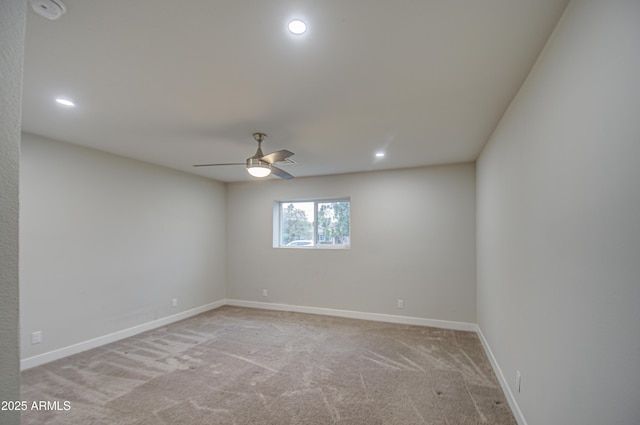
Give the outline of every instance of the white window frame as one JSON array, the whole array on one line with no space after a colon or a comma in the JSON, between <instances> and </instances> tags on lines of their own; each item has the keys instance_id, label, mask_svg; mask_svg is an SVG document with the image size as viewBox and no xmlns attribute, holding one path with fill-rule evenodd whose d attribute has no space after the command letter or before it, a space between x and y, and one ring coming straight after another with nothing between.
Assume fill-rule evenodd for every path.
<instances>
[{"instance_id":1,"label":"white window frame","mask_svg":"<svg viewBox=\"0 0 640 425\"><path fill-rule=\"evenodd\" d=\"M341 197L319 198L308 198L296 199L278 200L274 201L273 208L273 248L296 249L350 249L351 245L351 200L349 196ZM286 246L280 244L281 238L281 222L282 206L287 205L293 203L314 203L313 232L313 246ZM318 208L318 204L327 203L333 202L349 202L349 243L345 244L317 244L318 234L318 222L317 218Z\"/></svg>"}]
</instances>

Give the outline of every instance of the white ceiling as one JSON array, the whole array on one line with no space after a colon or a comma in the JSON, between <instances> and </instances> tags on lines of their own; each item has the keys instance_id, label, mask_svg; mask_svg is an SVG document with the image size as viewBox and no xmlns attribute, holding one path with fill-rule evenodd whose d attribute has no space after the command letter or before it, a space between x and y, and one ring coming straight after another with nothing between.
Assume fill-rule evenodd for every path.
<instances>
[{"instance_id":1,"label":"white ceiling","mask_svg":"<svg viewBox=\"0 0 640 425\"><path fill-rule=\"evenodd\" d=\"M294 152L296 164L280 167L298 177L474 161L531 68L566 5L568 0L156 0L63 0L68 10L59 20L49 21L28 8L25 54L23 108L23 131L102 150L223 181L251 180L242 166L192 168L192 163L241 162L254 153L257 146L251 135L257 131L265 132L264 153L285 148ZM309 30L300 37L287 32L287 22L293 18L304 18ZM66 96L78 103L74 109L61 107L53 101L56 96ZM374 158L377 150L387 151L385 159Z\"/></svg>"}]
</instances>

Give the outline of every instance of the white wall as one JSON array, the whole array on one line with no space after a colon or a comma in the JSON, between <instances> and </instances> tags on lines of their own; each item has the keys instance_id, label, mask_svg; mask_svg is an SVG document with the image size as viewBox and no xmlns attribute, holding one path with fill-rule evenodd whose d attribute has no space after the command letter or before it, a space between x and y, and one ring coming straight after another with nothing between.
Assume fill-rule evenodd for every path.
<instances>
[{"instance_id":1,"label":"white wall","mask_svg":"<svg viewBox=\"0 0 640 425\"><path fill-rule=\"evenodd\" d=\"M514 396L528 424L632 425L640 423L640 18L640 1L572 1L524 86L508 110L477 163L478 299L478 322L512 391L517 369L522 372L522 390Z\"/></svg>"},{"instance_id":2,"label":"white wall","mask_svg":"<svg viewBox=\"0 0 640 425\"><path fill-rule=\"evenodd\" d=\"M228 259L227 268L228 279L227 297L233 299L407 316L443 320L475 323L475 169L473 164L457 165L312 178L229 184L227 190ZM351 196L351 250L300 249L272 248L272 214L274 201L306 198ZM396 299L405 299L405 310L396 309ZM268 299L261 296L262 288L269 290Z\"/></svg>"},{"instance_id":3,"label":"white wall","mask_svg":"<svg viewBox=\"0 0 640 425\"><path fill-rule=\"evenodd\" d=\"M160 167L23 133L21 165L20 310L22 358L26 358L169 316L225 298L226 264L225 189L223 184ZM31 345L31 331L43 331L43 343ZM172 298L178 298L178 307L171 308Z\"/></svg>"},{"instance_id":4,"label":"white wall","mask_svg":"<svg viewBox=\"0 0 640 425\"><path fill-rule=\"evenodd\" d=\"M19 148L20 144L22 73L23 63L26 4L23 0L1 0L0 5L0 241L0 400L19 400L20 390L19 378L18 309L18 269L19 239L18 233L19 211ZM18 412L4 411L0 410L0 423L7 425L19 424L20 416Z\"/></svg>"}]
</instances>

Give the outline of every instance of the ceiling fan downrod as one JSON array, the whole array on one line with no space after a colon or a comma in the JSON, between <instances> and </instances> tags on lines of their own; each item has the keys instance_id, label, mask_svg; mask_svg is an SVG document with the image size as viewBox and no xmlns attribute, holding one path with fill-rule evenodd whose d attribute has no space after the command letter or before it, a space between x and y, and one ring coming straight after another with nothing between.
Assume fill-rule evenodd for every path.
<instances>
[{"instance_id":1,"label":"ceiling fan downrod","mask_svg":"<svg viewBox=\"0 0 640 425\"><path fill-rule=\"evenodd\" d=\"M265 133L255 132L257 133L253 133L254 140L255 139L258 143L258 148L253 158L262 158L264 155L261 149L261 145L262 141L266 138L266 134Z\"/></svg>"}]
</instances>

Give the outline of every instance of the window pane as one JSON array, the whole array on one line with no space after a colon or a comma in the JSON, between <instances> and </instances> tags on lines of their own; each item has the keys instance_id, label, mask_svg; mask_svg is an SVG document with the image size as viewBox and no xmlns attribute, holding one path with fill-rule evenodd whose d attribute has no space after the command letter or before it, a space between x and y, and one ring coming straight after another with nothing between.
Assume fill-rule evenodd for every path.
<instances>
[{"instance_id":1,"label":"window pane","mask_svg":"<svg viewBox=\"0 0 640 425\"><path fill-rule=\"evenodd\" d=\"M291 202L281 204L281 246L314 246L313 235L313 230L314 202Z\"/></svg>"},{"instance_id":2,"label":"window pane","mask_svg":"<svg viewBox=\"0 0 640 425\"><path fill-rule=\"evenodd\" d=\"M317 244L334 245L350 245L350 202L317 202Z\"/></svg>"}]
</instances>

